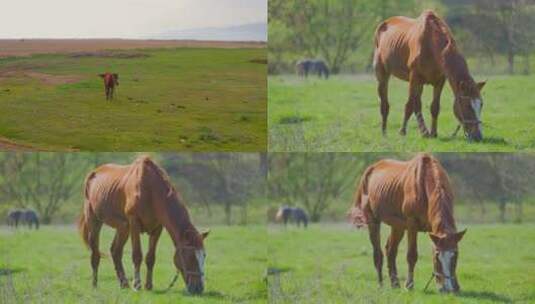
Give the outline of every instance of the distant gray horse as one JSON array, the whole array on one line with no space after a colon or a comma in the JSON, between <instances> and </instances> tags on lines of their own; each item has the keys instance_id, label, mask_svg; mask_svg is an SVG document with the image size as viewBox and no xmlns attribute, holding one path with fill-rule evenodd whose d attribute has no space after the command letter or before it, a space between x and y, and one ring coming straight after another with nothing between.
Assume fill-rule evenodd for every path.
<instances>
[{"instance_id":1,"label":"distant gray horse","mask_svg":"<svg viewBox=\"0 0 535 304\"><path fill-rule=\"evenodd\" d=\"M276 217L276 220L280 222L282 221L286 226L289 220L294 222L299 227L302 222L305 229L307 228L308 222L308 217L306 211L301 208L297 207L281 206L278 210Z\"/></svg>"},{"instance_id":2,"label":"distant gray horse","mask_svg":"<svg viewBox=\"0 0 535 304\"><path fill-rule=\"evenodd\" d=\"M8 225L13 227L18 228L19 223L29 225L27 226L31 229L33 226L35 229L39 229L39 218L36 212L32 210L13 210L8 213L7 220Z\"/></svg>"},{"instance_id":3,"label":"distant gray horse","mask_svg":"<svg viewBox=\"0 0 535 304\"><path fill-rule=\"evenodd\" d=\"M8 213L7 218L7 222L8 226L17 228L19 223L20 220L21 222L22 213L24 213L20 210L12 210Z\"/></svg>"},{"instance_id":4,"label":"distant gray horse","mask_svg":"<svg viewBox=\"0 0 535 304\"><path fill-rule=\"evenodd\" d=\"M32 210L24 210L23 212L22 210L22 215L21 217L24 223L27 224L30 229L33 227L37 230L38 228L39 230L39 220L38 216L36 212Z\"/></svg>"},{"instance_id":5,"label":"distant gray horse","mask_svg":"<svg viewBox=\"0 0 535 304\"><path fill-rule=\"evenodd\" d=\"M296 70L298 75L302 77L308 77L309 73L316 74L320 77L325 77L326 80L329 76L329 69L327 65L323 60L319 59L304 59L296 62Z\"/></svg>"}]
</instances>

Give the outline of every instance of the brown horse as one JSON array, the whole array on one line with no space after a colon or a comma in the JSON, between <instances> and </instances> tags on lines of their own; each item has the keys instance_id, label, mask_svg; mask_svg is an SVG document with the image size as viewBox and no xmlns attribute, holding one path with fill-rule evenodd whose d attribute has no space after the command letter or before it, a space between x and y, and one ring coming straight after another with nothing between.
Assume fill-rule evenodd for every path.
<instances>
[{"instance_id":1,"label":"brown horse","mask_svg":"<svg viewBox=\"0 0 535 304\"><path fill-rule=\"evenodd\" d=\"M130 234L133 249L132 258L135 268L134 289L141 289L140 268L142 261L140 234L144 232L149 233L149 248L145 259L147 270L145 289L152 290L152 277L156 248L163 226L170 235L175 247L174 264L180 272L190 293L199 294L204 290L204 262L206 257L203 243L209 232L199 233L192 223L188 211L179 194L171 184L165 172L149 158L144 156L139 158L132 165L123 166L112 164L103 165L90 172L85 181L85 199L84 208L79 221L79 229L85 243L92 250L91 263L93 274L93 286L97 287L97 274L101 255L99 249L99 234L103 223L115 229L116 234L111 247L111 254L121 288L127 288L128 284L122 264L123 248Z\"/></svg>"},{"instance_id":2,"label":"brown horse","mask_svg":"<svg viewBox=\"0 0 535 304\"><path fill-rule=\"evenodd\" d=\"M454 94L454 114L460 123L455 133L462 127L469 140L479 141L483 138L481 128L481 112L483 104L480 93L486 82L476 83L470 75L466 61L458 49L455 41L448 26L433 11L425 11L416 19L398 16L387 19L378 26L375 33L375 42L374 65L378 86L378 92L381 104L382 126L383 134L386 134L387 119L389 111L388 92L388 82L391 75L409 82L409 97L405 107L405 112L400 134L405 135L408 121L413 112L416 116L421 134L425 137L437 137L437 120L440 109L440 97L446 78ZM426 126L421 111L421 97L424 84L431 84L433 88L433 100L431 106L432 123L430 132Z\"/></svg>"},{"instance_id":3,"label":"brown horse","mask_svg":"<svg viewBox=\"0 0 535 304\"><path fill-rule=\"evenodd\" d=\"M407 254L408 268L408 276L405 285L407 289L413 289L413 274L418 255L417 250L417 232L428 232L433 243L434 257L433 255L434 274L441 291L448 292L456 292L460 289L456 275L456 268L458 253L458 244L467 230L458 233L453 216L453 196L447 174L438 161L430 155L420 154L409 161L383 160L369 166L362 176L356 192L354 206L351 211L351 219L357 227L368 226L370 240L372 244L374 253L374 263L377 271L379 283L382 284L382 268L383 254L380 246L380 223L383 222L392 227L385 249L387 258L390 280L393 287L399 287L399 282L397 277L396 258L398 246L403 237L406 229L408 236L408 250Z\"/></svg>"},{"instance_id":4,"label":"brown horse","mask_svg":"<svg viewBox=\"0 0 535 304\"><path fill-rule=\"evenodd\" d=\"M105 73L103 74L99 74L99 78L100 76L104 81L105 90L106 100L110 100L113 99L115 90L115 86L118 86L119 84L118 80L119 78L118 74L114 73Z\"/></svg>"}]
</instances>

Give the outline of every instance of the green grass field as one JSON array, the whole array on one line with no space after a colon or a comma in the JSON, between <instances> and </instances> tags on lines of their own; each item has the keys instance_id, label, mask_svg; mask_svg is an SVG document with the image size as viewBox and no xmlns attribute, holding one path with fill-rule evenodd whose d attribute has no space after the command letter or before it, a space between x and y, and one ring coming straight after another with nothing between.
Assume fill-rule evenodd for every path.
<instances>
[{"instance_id":1,"label":"green grass field","mask_svg":"<svg viewBox=\"0 0 535 304\"><path fill-rule=\"evenodd\" d=\"M531 224L517 225L468 225L468 231L460 244L457 272L462 291L458 296L440 294L432 282L427 292L422 291L432 272L431 251L431 242L427 236L420 233L418 244L419 248L419 257L415 271L415 290L391 289L387 275L386 261L383 270L386 280L383 288L378 287L367 230L355 230L343 224L312 225L307 231L293 227L285 229L279 226L270 226L268 250L269 255L268 266L281 272L278 276L270 276L269 295L272 303L531 303L535 302L535 277L532 272L535 267L534 247L535 241L535 226ZM398 274L403 285L407 272L405 259L406 249L406 239L403 240L398 255ZM389 228L382 224L382 243L384 247Z\"/></svg>"},{"instance_id":2,"label":"green grass field","mask_svg":"<svg viewBox=\"0 0 535 304\"><path fill-rule=\"evenodd\" d=\"M0 58L0 137L22 145L44 150L139 151L215 151L255 151L266 150L266 50L262 48L254 49L179 48L175 49L147 49L98 52L83 56L53 54ZM119 73L119 84L116 98L112 103L105 100L103 81L96 75L107 71Z\"/></svg>"},{"instance_id":3,"label":"green grass field","mask_svg":"<svg viewBox=\"0 0 535 304\"><path fill-rule=\"evenodd\" d=\"M172 258L174 251L167 233L162 234L156 255L156 263L154 271L154 291L145 291L121 290L116 279L111 257L102 258L99 270L99 287L95 291L91 286L90 253L84 246L75 228L71 226L46 226L37 232L24 229L15 232L5 227L0 229L0 303L189 303L265 303L267 295L264 279L266 263L266 226L241 226L227 227L221 226L211 227L211 233L205 243L207 255L206 266L206 282L205 293L201 296L186 296L184 282L180 278L171 290L165 291L175 272ZM131 247L129 241L125 248L123 261L127 275L131 281L133 274L133 266L131 262ZM103 252L107 252L113 236L111 229L105 227L100 244ZM143 252L146 253L148 238L143 236ZM142 270L142 278L144 283L145 267L143 263Z\"/></svg>"},{"instance_id":4,"label":"green grass field","mask_svg":"<svg viewBox=\"0 0 535 304\"><path fill-rule=\"evenodd\" d=\"M535 115L535 104L532 93L535 89L535 76L490 76L483 92L484 106L482 114L484 140L479 143L469 143L460 132L455 139L451 136L457 124L453 114L453 102L450 88L447 84L442 94L441 109L438 124L439 137L435 139L423 139L417 129L416 119L412 118L409 122L406 137L399 136L398 131L402 122L404 106L408 96L408 83L392 78L389 88L390 112L388 123L388 133L386 138L381 135L381 119L375 79L371 76L341 76L332 77L326 81L312 77L304 81L294 76L270 76L268 80L268 99L269 151L276 151L413 151L453 151L458 152L535 150L535 125L532 120ZM426 85L422 102L426 124L430 127L431 120L429 107L431 102L432 87ZM476 75L477 80L485 79Z\"/></svg>"}]
</instances>

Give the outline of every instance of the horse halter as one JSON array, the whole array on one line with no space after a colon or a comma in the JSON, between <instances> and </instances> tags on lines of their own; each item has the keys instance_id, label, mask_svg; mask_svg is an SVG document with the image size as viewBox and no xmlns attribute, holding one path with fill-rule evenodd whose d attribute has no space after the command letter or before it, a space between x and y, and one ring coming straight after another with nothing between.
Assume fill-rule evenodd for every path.
<instances>
[{"instance_id":1,"label":"horse halter","mask_svg":"<svg viewBox=\"0 0 535 304\"><path fill-rule=\"evenodd\" d=\"M460 129L462 123L463 127L463 132L466 138L467 136L468 138L468 134L464 125L470 125L470 124L474 125L478 125L482 124L482 121L478 119L465 119L462 109L459 113L461 117L460 118L460 123L455 130L452 135L452 137L455 137ZM466 96L462 95L455 99L456 104L460 99L472 99L468 96Z\"/></svg>"},{"instance_id":2,"label":"horse halter","mask_svg":"<svg viewBox=\"0 0 535 304\"><path fill-rule=\"evenodd\" d=\"M434 278L452 279L455 278L451 276L447 276L443 274L433 271L430 278L426 284L424 289L423 290L424 292L427 291L428 288L431 282Z\"/></svg>"},{"instance_id":3,"label":"horse halter","mask_svg":"<svg viewBox=\"0 0 535 304\"><path fill-rule=\"evenodd\" d=\"M186 249L194 251L198 249L193 246L177 246L176 249L181 262L182 267L182 271L186 277L189 275L195 276L202 277L204 276L204 272L200 271L189 271L187 268L184 257L182 252ZM177 271L171 282L166 290L167 291L171 289L177 280L180 274L179 271Z\"/></svg>"}]
</instances>

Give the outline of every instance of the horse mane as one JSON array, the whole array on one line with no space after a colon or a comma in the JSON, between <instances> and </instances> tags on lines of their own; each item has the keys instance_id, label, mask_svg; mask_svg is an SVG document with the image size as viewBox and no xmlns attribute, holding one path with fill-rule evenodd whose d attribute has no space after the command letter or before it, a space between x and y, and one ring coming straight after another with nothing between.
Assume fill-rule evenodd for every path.
<instances>
[{"instance_id":1,"label":"horse mane","mask_svg":"<svg viewBox=\"0 0 535 304\"><path fill-rule=\"evenodd\" d=\"M430 29L442 35L442 36L446 41L446 45L444 46L444 50L448 49L451 50L455 50L457 45L450 28L433 10L427 10L422 13L425 28L428 30ZM434 39L438 39L435 36Z\"/></svg>"},{"instance_id":2,"label":"horse mane","mask_svg":"<svg viewBox=\"0 0 535 304\"><path fill-rule=\"evenodd\" d=\"M423 21L424 33L431 36L432 46L432 50L436 59L442 67L448 78L458 81L471 79L466 61L460 52L451 30L445 22L431 10L427 10L422 13L421 17Z\"/></svg>"},{"instance_id":3,"label":"horse mane","mask_svg":"<svg viewBox=\"0 0 535 304\"><path fill-rule=\"evenodd\" d=\"M455 222L453 218L453 205L454 195L447 174L441 165L439 161L430 155L424 153L417 156L416 161L420 162L419 167L418 185L418 190L422 195L426 195L427 209L428 218L433 232L448 232L453 229L455 232ZM419 202L421 205L424 201Z\"/></svg>"},{"instance_id":4,"label":"horse mane","mask_svg":"<svg viewBox=\"0 0 535 304\"><path fill-rule=\"evenodd\" d=\"M168 212L175 212L177 217L173 219L179 226L181 237L187 238L195 246L202 244L202 238L192 223L185 203L179 192L173 186L167 173L147 155L142 155L133 163L133 167L136 168L141 169L141 172L146 172L148 168L163 184L165 191L165 196L168 200Z\"/></svg>"}]
</instances>

